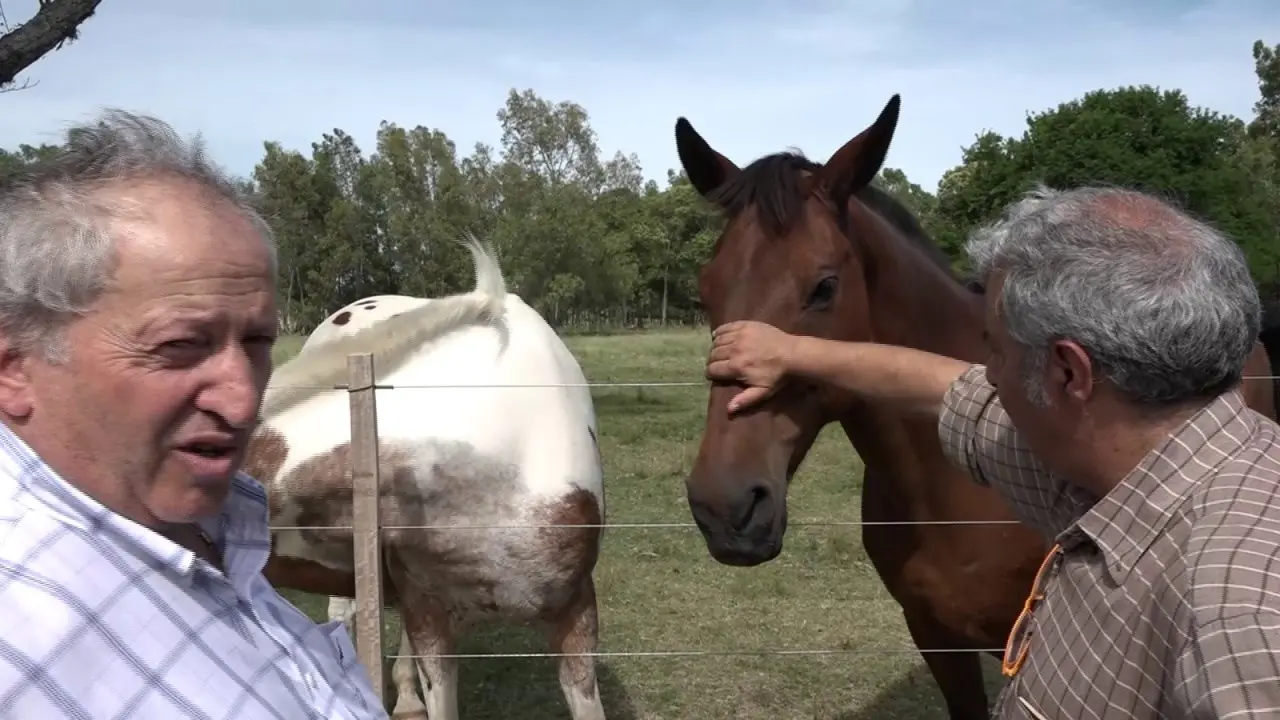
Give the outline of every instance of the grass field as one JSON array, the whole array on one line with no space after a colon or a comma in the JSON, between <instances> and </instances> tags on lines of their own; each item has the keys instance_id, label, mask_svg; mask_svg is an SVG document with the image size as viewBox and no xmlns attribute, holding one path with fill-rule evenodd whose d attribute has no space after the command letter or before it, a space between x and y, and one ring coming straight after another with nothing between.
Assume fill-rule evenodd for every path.
<instances>
[{"instance_id":1,"label":"grass field","mask_svg":"<svg viewBox=\"0 0 1280 720\"><path fill-rule=\"evenodd\" d=\"M611 720L740 719L916 720L945 717L938 691L918 654L914 653L898 607L891 601L863 552L859 528L790 528L782 556L757 568L731 568L714 563L695 529L615 529L607 531L596 577L601 619L601 651L809 649L853 649L857 654L818 656L602 657L599 676L606 713ZM595 388L610 523L690 522L682 483L695 455L706 406L705 388ZM567 720L552 659L462 659L459 688L461 717L471 720ZM707 334L684 331L608 337L572 337L567 340L591 381L684 381L700 379L707 345ZM834 425L821 436L794 481L789 500L791 521L858 520L861 466ZM548 652L540 635L522 628L498 628L466 639L460 653ZM323 598L294 594L290 598L319 620L327 614ZM385 649L392 654L398 649L398 619L388 614ZM999 685L996 664L986 666L992 698ZM278 349L278 359L294 352L298 342L284 341Z\"/></svg>"}]
</instances>

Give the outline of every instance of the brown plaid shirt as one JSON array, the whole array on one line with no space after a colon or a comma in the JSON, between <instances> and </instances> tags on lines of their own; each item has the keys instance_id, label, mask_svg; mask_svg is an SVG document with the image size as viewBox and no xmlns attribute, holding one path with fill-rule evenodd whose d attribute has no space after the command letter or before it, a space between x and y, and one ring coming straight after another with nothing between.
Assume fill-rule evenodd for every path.
<instances>
[{"instance_id":1,"label":"brown plaid shirt","mask_svg":"<svg viewBox=\"0 0 1280 720\"><path fill-rule=\"evenodd\" d=\"M1280 427L1247 408L1237 392L1216 399L1144 459L1115 489L1101 500L1054 477L1032 457L1001 406L982 366L973 366L947 392L939 428L944 451L979 482L997 488L1020 519L1062 546L1062 556L1046 571L1045 596L1028 622L1030 649L1024 665L998 698L992 717L1115 720L1280 718Z\"/></svg>"}]
</instances>

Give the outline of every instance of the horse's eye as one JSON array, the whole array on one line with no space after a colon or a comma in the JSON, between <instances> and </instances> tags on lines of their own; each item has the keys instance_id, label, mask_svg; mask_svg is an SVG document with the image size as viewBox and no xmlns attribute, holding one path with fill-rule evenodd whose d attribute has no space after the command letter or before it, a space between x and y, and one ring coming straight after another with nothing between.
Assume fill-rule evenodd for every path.
<instances>
[{"instance_id":1,"label":"horse's eye","mask_svg":"<svg viewBox=\"0 0 1280 720\"><path fill-rule=\"evenodd\" d=\"M806 309L815 309L819 310L826 309L834 299L838 288L838 278L835 276L827 276L819 282L809 296L805 304Z\"/></svg>"}]
</instances>

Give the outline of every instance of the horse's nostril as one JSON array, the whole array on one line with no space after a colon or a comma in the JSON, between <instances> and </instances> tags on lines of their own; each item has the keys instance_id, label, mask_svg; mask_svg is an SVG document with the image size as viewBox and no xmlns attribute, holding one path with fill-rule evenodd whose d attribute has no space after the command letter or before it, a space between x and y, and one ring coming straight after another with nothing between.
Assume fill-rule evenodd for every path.
<instances>
[{"instance_id":1,"label":"horse's nostril","mask_svg":"<svg viewBox=\"0 0 1280 720\"><path fill-rule=\"evenodd\" d=\"M766 507L770 497L769 489L763 485L757 485L752 487L749 493L745 494L734 510L731 520L731 524L734 530L741 531L750 526L758 517L763 515L762 510Z\"/></svg>"}]
</instances>

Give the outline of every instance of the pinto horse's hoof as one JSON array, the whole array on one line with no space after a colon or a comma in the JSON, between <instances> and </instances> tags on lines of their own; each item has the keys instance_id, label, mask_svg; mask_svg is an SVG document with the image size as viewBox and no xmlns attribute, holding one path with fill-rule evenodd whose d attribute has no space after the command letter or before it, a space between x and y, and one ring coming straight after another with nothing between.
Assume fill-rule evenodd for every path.
<instances>
[{"instance_id":1,"label":"pinto horse's hoof","mask_svg":"<svg viewBox=\"0 0 1280 720\"><path fill-rule=\"evenodd\" d=\"M421 701L416 698L409 699L403 698L397 698L396 705L390 715L390 720L429 720L429 716L426 707Z\"/></svg>"}]
</instances>

